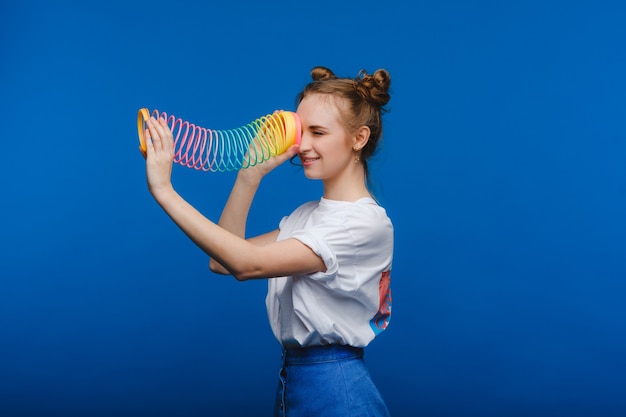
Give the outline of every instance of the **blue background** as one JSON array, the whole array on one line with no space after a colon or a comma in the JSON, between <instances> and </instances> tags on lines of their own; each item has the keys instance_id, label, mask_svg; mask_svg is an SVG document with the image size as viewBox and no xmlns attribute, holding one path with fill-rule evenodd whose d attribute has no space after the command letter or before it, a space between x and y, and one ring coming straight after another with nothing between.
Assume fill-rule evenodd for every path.
<instances>
[{"instance_id":1,"label":"blue background","mask_svg":"<svg viewBox=\"0 0 626 417\"><path fill-rule=\"evenodd\" d=\"M372 166L377 193L396 226L396 251L392 277L394 314L390 327L367 350L368 365L394 416L622 416L626 414L626 170L624 166L626 126L626 7L607 1L435 1L203 2L175 1L38 2L9 0L0 4L0 113L2 130L0 275L0 416L270 416L280 350L271 333L264 310L265 281L243 283L208 272L207 259L172 223L151 198L145 186L144 161L137 149L136 114L140 107L163 110L209 128L236 128L276 109L291 109L313 66L325 65L342 77L386 67L392 75L391 112L386 115L385 142ZM320 198L321 184L304 179L300 168L284 165L268 177L254 203L249 232L266 232L301 202ZM180 193L210 218L217 219L234 179L234 174L210 174L175 165L174 182Z\"/></svg>"}]
</instances>

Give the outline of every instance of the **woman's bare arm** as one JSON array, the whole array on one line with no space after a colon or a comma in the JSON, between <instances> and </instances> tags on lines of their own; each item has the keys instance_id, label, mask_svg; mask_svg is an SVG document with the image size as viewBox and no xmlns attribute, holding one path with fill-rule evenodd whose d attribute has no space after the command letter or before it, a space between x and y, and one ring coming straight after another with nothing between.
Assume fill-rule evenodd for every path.
<instances>
[{"instance_id":1,"label":"woman's bare arm","mask_svg":"<svg viewBox=\"0 0 626 417\"><path fill-rule=\"evenodd\" d=\"M262 236L255 241L248 241L222 228L205 217L181 197L172 189L155 195L156 200L175 223L197 246L214 259L229 273L239 280L244 280L300 274L306 274L325 270L324 261L307 246L295 239L288 239L281 241L275 241L276 231Z\"/></svg>"},{"instance_id":2,"label":"woman's bare arm","mask_svg":"<svg viewBox=\"0 0 626 417\"><path fill-rule=\"evenodd\" d=\"M297 146L293 147L280 158L274 158L259 166L263 168L246 172L241 176L257 181L256 186L252 187L244 181L240 181L228 208L224 221L227 226L233 228L234 233L210 221L180 196L174 189L171 182L174 143L171 132L165 121L152 118L146 121L149 132L147 144L146 172L149 190L157 202L182 231L200 248L237 279L242 280L317 272L326 269L323 261L308 247L297 240L292 239L276 242L276 231L247 242L241 234L245 232L245 219L260 179L274 167L297 152ZM238 204L249 199L248 204Z\"/></svg>"}]
</instances>

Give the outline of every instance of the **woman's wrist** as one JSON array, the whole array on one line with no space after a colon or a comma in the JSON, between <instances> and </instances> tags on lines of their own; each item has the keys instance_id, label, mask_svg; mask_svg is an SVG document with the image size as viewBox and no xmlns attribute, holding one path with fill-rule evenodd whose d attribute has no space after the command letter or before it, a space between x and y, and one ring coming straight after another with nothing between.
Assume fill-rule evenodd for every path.
<instances>
[{"instance_id":1,"label":"woman's wrist","mask_svg":"<svg viewBox=\"0 0 626 417\"><path fill-rule=\"evenodd\" d=\"M251 187L257 187L261 184L262 177L255 175L251 172L246 171L244 170L240 170L237 176L236 181L246 186Z\"/></svg>"},{"instance_id":2,"label":"woman's wrist","mask_svg":"<svg viewBox=\"0 0 626 417\"><path fill-rule=\"evenodd\" d=\"M162 186L149 189L153 197L159 204L163 205L166 201L171 199L177 195L177 194L173 187L170 182L170 184L166 186Z\"/></svg>"}]
</instances>

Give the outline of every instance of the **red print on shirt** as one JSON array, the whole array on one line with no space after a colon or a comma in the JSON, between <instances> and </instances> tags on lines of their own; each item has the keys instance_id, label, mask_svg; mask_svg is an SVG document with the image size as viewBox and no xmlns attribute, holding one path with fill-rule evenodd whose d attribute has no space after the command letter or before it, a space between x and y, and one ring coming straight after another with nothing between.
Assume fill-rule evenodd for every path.
<instances>
[{"instance_id":1,"label":"red print on shirt","mask_svg":"<svg viewBox=\"0 0 626 417\"><path fill-rule=\"evenodd\" d=\"M385 271L381 274L381 278L379 282L379 309L375 316L370 320L370 325L375 334L378 334L387 328L390 320L392 300L390 284L390 271Z\"/></svg>"}]
</instances>

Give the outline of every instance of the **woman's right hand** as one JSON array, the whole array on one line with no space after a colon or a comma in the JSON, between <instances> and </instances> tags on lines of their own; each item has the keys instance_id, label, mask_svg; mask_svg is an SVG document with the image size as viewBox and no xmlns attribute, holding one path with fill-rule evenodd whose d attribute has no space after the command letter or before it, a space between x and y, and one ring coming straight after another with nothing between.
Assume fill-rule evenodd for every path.
<instances>
[{"instance_id":1,"label":"woman's right hand","mask_svg":"<svg viewBox=\"0 0 626 417\"><path fill-rule=\"evenodd\" d=\"M245 168L239 170L238 177L249 181L260 182L262 178L274 169L297 154L299 150L299 144L294 144L281 154L273 156L267 160L252 166Z\"/></svg>"}]
</instances>

